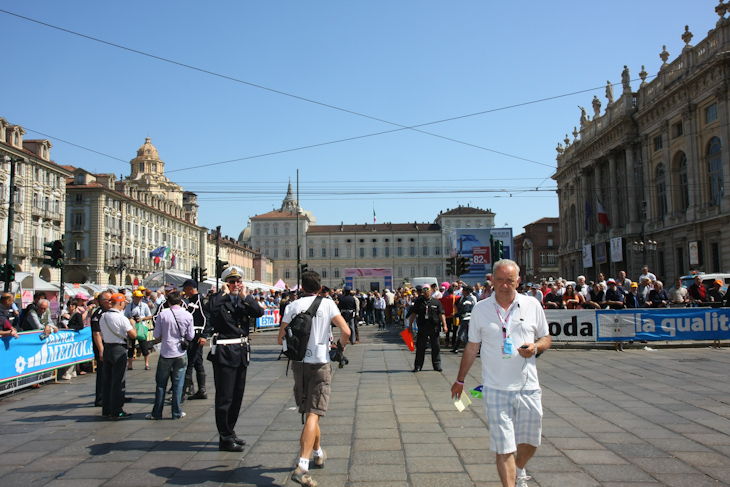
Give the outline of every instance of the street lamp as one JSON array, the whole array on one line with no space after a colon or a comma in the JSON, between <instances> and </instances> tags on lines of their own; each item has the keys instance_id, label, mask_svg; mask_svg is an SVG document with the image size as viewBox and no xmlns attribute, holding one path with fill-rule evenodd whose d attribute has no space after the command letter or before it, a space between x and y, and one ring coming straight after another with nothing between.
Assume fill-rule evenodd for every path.
<instances>
[{"instance_id":1,"label":"street lamp","mask_svg":"<svg viewBox=\"0 0 730 487\"><path fill-rule=\"evenodd\" d=\"M648 240L645 244L643 241L634 241L632 247L634 251L638 253L642 253L652 251L657 251L657 241Z\"/></svg>"},{"instance_id":2,"label":"street lamp","mask_svg":"<svg viewBox=\"0 0 730 487\"><path fill-rule=\"evenodd\" d=\"M108 259L115 262L111 265L118 268L120 276L119 281L119 286L124 286L123 277L123 273L125 269L129 267L133 260L133 256L129 255L118 255Z\"/></svg>"}]
</instances>

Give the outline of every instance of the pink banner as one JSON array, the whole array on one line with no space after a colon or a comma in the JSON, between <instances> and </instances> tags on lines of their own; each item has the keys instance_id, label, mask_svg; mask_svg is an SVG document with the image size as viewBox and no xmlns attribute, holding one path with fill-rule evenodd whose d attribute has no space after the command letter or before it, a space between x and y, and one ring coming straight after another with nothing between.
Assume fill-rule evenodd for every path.
<instances>
[{"instance_id":1,"label":"pink banner","mask_svg":"<svg viewBox=\"0 0 730 487\"><path fill-rule=\"evenodd\" d=\"M374 268L345 268L345 277L384 277L393 275L392 268L372 269Z\"/></svg>"}]
</instances>

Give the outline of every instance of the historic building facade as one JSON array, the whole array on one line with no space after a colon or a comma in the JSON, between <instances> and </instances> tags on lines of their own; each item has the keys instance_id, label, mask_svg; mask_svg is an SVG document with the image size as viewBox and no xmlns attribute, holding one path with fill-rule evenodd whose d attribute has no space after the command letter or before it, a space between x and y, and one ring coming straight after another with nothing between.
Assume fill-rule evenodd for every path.
<instances>
[{"instance_id":1,"label":"historic building facade","mask_svg":"<svg viewBox=\"0 0 730 487\"><path fill-rule=\"evenodd\" d=\"M10 196L10 162L5 159L23 159L16 164L15 185L14 219L12 228L13 248L13 260L17 272L28 272L49 281L59 282L60 278L60 270L43 266L44 252L43 243L63 238L65 227L66 179L72 174L69 168L55 163L50 158L51 143L47 140L32 140L24 139L25 131L20 125L9 124L5 119L0 117L0 199L3 203L0 207L0 258L5 264L8 223L8 203Z\"/></svg>"},{"instance_id":2,"label":"historic building facade","mask_svg":"<svg viewBox=\"0 0 730 487\"><path fill-rule=\"evenodd\" d=\"M393 284L396 288L418 276L435 277L441 281L452 278L444 273L446 260L450 255L449 233L456 228L493 228L495 214L488 210L463 206L440 213L433 223L396 223L317 225L315 217L309 212L302 210L293 194L290 183L280 209L252 217L247 228L239 235L239 242L260 250L263 255L273 259L273 281L281 280L293 287L297 279L297 221L299 225L300 260L322 276L323 285L334 288L344 286L345 268L393 268ZM370 282L379 281L381 290L385 284L383 278L361 277L354 280L355 288L369 289Z\"/></svg>"},{"instance_id":3,"label":"historic building facade","mask_svg":"<svg viewBox=\"0 0 730 487\"><path fill-rule=\"evenodd\" d=\"M129 177L118 181L114 174L94 174L81 168L73 168L73 173L66 186L67 201L66 282L92 282L103 285L133 285L135 278L139 281L149 273L166 267L189 273L194 265L203 265L207 242L207 229L197 226L197 196L193 193L187 192L164 176L164 163L148 137L131 162L131 172ZM157 263L150 256L151 251L162 246L170 247L170 252Z\"/></svg>"},{"instance_id":4,"label":"historic building facade","mask_svg":"<svg viewBox=\"0 0 730 487\"><path fill-rule=\"evenodd\" d=\"M243 280L251 282L260 282L264 284L273 285L273 264L272 260L261 253L252 249L247 244L243 244L231 237L225 236L221 236L218 240L218 252L220 260L229 263L224 267L233 266L239 266L243 271ZM216 244L216 232L212 231L208 233L208 245L206 250L205 265L202 266L207 268L207 276L210 278L215 278Z\"/></svg>"},{"instance_id":5,"label":"historic building facade","mask_svg":"<svg viewBox=\"0 0 730 487\"><path fill-rule=\"evenodd\" d=\"M579 128L574 129L572 141L566 134L565 145L558 144L557 171L554 177L558 185L561 242L559 253L561 274L570 279L582 273L594 278L599 271L615 276L623 268L634 278L639 277L641 265L646 264L662 279L668 280L694 269L710 272L730 270L730 247L722 244L730 238L730 195L724 193L724 180L730 177L730 136L728 95L730 88L730 62L725 54L730 45L730 21L724 17L728 6L721 3L716 9L721 18L707 36L692 46L692 34L687 26L681 36L685 45L678 57L671 62L666 48L659 54L663 62L656 77L650 82L646 81L648 74L642 65L638 90L632 91L629 69L624 66L621 96L614 100L612 84L606 87L607 108L601 114L601 101L594 96L592 121L583 108Z\"/></svg>"},{"instance_id":6,"label":"historic building facade","mask_svg":"<svg viewBox=\"0 0 730 487\"><path fill-rule=\"evenodd\" d=\"M537 283L544 279L559 277L558 252L560 245L560 226L559 218L545 217L524 226L525 232L514 237L515 254L517 262L521 270L521 283Z\"/></svg>"}]
</instances>

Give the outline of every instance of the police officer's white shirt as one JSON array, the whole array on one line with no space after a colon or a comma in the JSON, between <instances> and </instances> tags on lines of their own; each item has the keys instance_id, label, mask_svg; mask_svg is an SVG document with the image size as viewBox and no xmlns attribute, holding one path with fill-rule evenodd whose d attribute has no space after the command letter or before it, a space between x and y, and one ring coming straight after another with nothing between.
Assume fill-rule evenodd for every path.
<instances>
[{"instance_id":1,"label":"police officer's white shirt","mask_svg":"<svg viewBox=\"0 0 730 487\"><path fill-rule=\"evenodd\" d=\"M104 343L115 343L122 344L126 343L127 332L133 328L128 318L120 311L115 308L111 308L100 317L100 327L102 338Z\"/></svg>"},{"instance_id":2,"label":"police officer's white shirt","mask_svg":"<svg viewBox=\"0 0 730 487\"><path fill-rule=\"evenodd\" d=\"M319 306L316 314L312 321L312 325L306 355L302 362L307 363L326 363L330 361L329 355L331 332L331 325L333 318L341 314L340 311L334 301L330 299L322 299ZM308 309L314 300L316 296L307 296L298 299L288 305L285 311L285 315L282 321L289 324L297 314Z\"/></svg>"},{"instance_id":3,"label":"police officer's white shirt","mask_svg":"<svg viewBox=\"0 0 730 487\"><path fill-rule=\"evenodd\" d=\"M503 321L509 313L496 303L496 294L493 293L490 297L477 303L472 310L469 328L469 342L481 343L482 381L484 385L493 389L514 391L539 389L535 355L527 360L518 354L517 349L525 343L534 343L539 339L549 334L548 324L542 306L536 299L516 293L511 316L507 328L507 336L513 339L513 354L503 356L502 349L504 340L501 321L497 314L497 306Z\"/></svg>"}]
</instances>

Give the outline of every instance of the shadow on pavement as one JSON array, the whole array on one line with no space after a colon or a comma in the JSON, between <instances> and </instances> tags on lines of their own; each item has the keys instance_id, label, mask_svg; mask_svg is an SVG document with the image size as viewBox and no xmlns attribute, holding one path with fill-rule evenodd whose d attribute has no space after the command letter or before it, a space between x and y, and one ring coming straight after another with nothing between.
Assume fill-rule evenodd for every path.
<instances>
[{"instance_id":1,"label":"shadow on pavement","mask_svg":"<svg viewBox=\"0 0 730 487\"><path fill-rule=\"evenodd\" d=\"M237 469L231 469L227 466L221 465L200 469L192 470L178 469L171 475L171 468L163 467L151 469L150 473L167 479L165 485L191 485L206 482L219 482L229 484L241 484L261 486L272 485L281 485L281 477L292 469L286 468L268 468L260 466L253 466Z\"/></svg>"},{"instance_id":2,"label":"shadow on pavement","mask_svg":"<svg viewBox=\"0 0 730 487\"><path fill-rule=\"evenodd\" d=\"M218 451L217 444L213 445L203 441L152 440L128 440L111 443L101 443L93 445L89 447L89 454L93 456L104 455L116 451L129 451L138 450L162 452L166 451L175 452L192 452L197 453L209 446L208 449Z\"/></svg>"}]
</instances>

